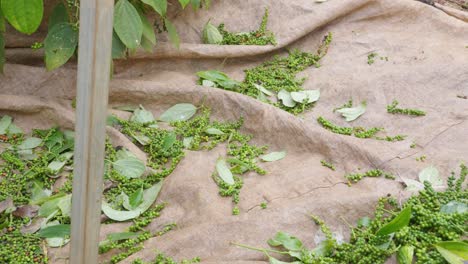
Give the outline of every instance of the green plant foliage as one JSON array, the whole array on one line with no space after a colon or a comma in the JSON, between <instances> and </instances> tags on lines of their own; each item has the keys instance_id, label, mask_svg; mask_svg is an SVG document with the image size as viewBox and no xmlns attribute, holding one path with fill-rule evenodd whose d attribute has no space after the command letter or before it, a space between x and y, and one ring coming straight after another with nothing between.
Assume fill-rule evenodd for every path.
<instances>
[{"instance_id":1,"label":"green plant foliage","mask_svg":"<svg viewBox=\"0 0 468 264\"><path fill-rule=\"evenodd\" d=\"M67 9L63 3L58 3L54 8L51 15L50 16L48 22L48 30L50 31L56 24L63 23L69 23L70 21L67 11Z\"/></svg>"},{"instance_id":2,"label":"green plant foliage","mask_svg":"<svg viewBox=\"0 0 468 264\"><path fill-rule=\"evenodd\" d=\"M158 119L164 122L169 122L184 121L188 120L194 116L197 110L197 109L194 105L186 103L181 103L173 106L164 112Z\"/></svg>"},{"instance_id":3,"label":"green plant foliage","mask_svg":"<svg viewBox=\"0 0 468 264\"><path fill-rule=\"evenodd\" d=\"M285 151L281 151L279 152L272 152L267 154L260 157L262 161L269 162L280 160L287 156Z\"/></svg>"},{"instance_id":4,"label":"green plant foliage","mask_svg":"<svg viewBox=\"0 0 468 264\"><path fill-rule=\"evenodd\" d=\"M362 102L359 106L355 107L343 108L336 110L336 112L340 113L345 119L348 123L349 122L356 120L359 117L365 113L366 109L366 102Z\"/></svg>"},{"instance_id":5,"label":"green plant foliage","mask_svg":"<svg viewBox=\"0 0 468 264\"><path fill-rule=\"evenodd\" d=\"M37 234L40 237L45 238L64 237L69 236L70 234L70 225L68 224L58 224L60 225L55 225L49 226L40 230Z\"/></svg>"},{"instance_id":6,"label":"green plant foliage","mask_svg":"<svg viewBox=\"0 0 468 264\"><path fill-rule=\"evenodd\" d=\"M126 50L127 50L125 45L120 39L114 29L112 37L112 58L115 59L121 59L126 57Z\"/></svg>"},{"instance_id":7,"label":"green plant foliage","mask_svg":"<svg viewBox=\"0 0 468 264\"><path fill-rule=\"evenodd\" d=\"M240 83L230 78L225 73L215 70L210 70L206 71L203 71L197 72L197 76L200 78L198 83L204 86L215 87L224 89L228 90L232 90L236 88L240 85Z\"/></svg>"},{"instance_id":8,"label":"green plant foliage","mask_svg":"<svg viewBox=\"0 0 468 264\"><path fill-rule=\"evenodd\" d=\"M321 116L317 117L317 122L323 127L328 130L334 133L344 135L350 136L352 135L358 138L370 138L392 142L404 140L406 136L402 135L398 135L393 137L389 136L383 137L376 136L377 133L383 131L383 128L375 127L368 128L360 127L342 127L335 124Z\"/></svg>"},{"instance_id":9,"label":"green plant foliage","mask_svg":"<svg viewBox=\"0 0 468 264\"><path fill-rule=\"evenodd\" d=\"M78 33L71 23L60 23L55 25L48 33L46 38L44 41L45 57L45 61L47 70L52 70L59 67L67 62L74 54L78 44Z\"/></svg>"},{"instance_id":10,"label":"green plant foliage","mask_svg":"<svg viewBox=\"0 0 468 264\"><path fill-rule=\"evenodd\" d=\"M197 74L199 78L198 83L205 86L215 87L230 90L256 98L262 101L273 105L293 114L299 114L312 107L314 102L318 100L320 93L318 90L304 90L301 86L305 82L305 78L297 79L296 75L300 72L311 66L319 67L319 61L326 54L332 38L331 32L325 38L315 54L294 50L290 52L288 56L284 57L275 56L273 59L253 68L245 70L245 76L243 82L240 83L231 79L224 73L214 70L199 72ZM271 93L277 94L277 98L269 98ZM295 94L296 102L291 94L294 92L302 95Z\"/></svg>"},{"instance_id":11,"label":"green plant foliage","mask_svg":"<svg viewBox=\"0 0 468 264\"><path fill-rule=\"evenodd\" d=\"M141 12L139 12L140 18L142 22L143 28L142 42L145 40L152 44L151 45L151 46L156 44L156 36L154 32L154 29L147 17Z\"/></svg>"},{"instance_id":12,"label":"green plant foliage","mask_svg":"<svg viewBox=\"0 0 468 264\"><path fill-rule=\"evenodd\" d=\"M143 24L137 11L135 7L127 0L118 0L115 6L114 11L114 29L116 33L122 42L130 49L136 49L140 45L143 32Z\"/></svg>"},{"instance_id":13,"label":"green plant foliage","mask_svg":"<svg viewBox=\"0 0 468 264\"><path fill-rule=\"evenodd\" d=\"M424 116L427 114L424 111L416 109L412 109L406 108L408 109L397 108L397 107L399 103L397 100L394 100L391 105L388 105L387 108L387 112L393 114L399 114L417 116Z\"/></svg>"},{"instance_id":14,"label":"green plant foliage","mask_svg":"<svg viewBox=\"0 0 468 264\"><path fill-rule=\"evenodd\" d=\"M1 9L1 1L0 3L0 32L4 32L6 31L6 27L5 18Z\"/></svg>"},{"instance_id":15,"label":"green plant foliage","mask_svg":"<svg viewBox=\"0 0 468 264\"><path fill-rule=\"evenodd\" d=\"M149 209L156 199L159 193L162 186L162 180L160 182L154 185L147 190L143 191L142 198L142 202L134 209L125 211L113 209L108 203L104 202L102 204L102 209L105 215L111 219L117 221L125 221L136 218Z\"/></svg>"},{"instance_id":16,"label":"green plant foliage","mask_svg":"<svg viewBox=\"0 0 468 264\"><path fill-rule=\"evenodd\" d=\"M220 41L216 43L210 43L210 44L233 45L276 45L275 35L270 31L267 30L268 16L269 16L268 9L266 9L260 25L258 29L250 32L243 32L233 33L226 30L224 23L220 24L216 30L220 35L219 39Z\"/></svg>"},{"instance_id":17,"label":"green plant foliage","mask_svg":"<svg viewBox=\"0 0 468 264\"><path fill-rule=\"evenodd\" d=\"M435 192L429 182L425 182L424 187L417 195L412 196L400 206L396 199L388 196L379 199L372 219L365 217L366 221L359 220L356 227L351 226L350 238L348 242L338 243L325 223L317 217L311 216L315 223L319 225L326 239L313 249L307 249L299 239L282 232L269 241L270 245L279 249L258 248L246 245L233 243L237 246L262 252L270 259L270 263L320 264L341 263L384 264L392 255L396 255L400 264L409 264L413 262L417 264L438 263L462 264L467 259L468 245L461 240L465 238L467 230L466 221L467 213L461 213L445 214L440 212L440 206L450 201L462 202L468 200L468 194L465 183L468 170L465 165L461 165L461 171L457 180L453 175L448 179L448 189L441 192ZM291 261L279 262L272 254L289 256Z\"/></svg>"},{"instance_id":18,"label":"green plant foliage","mask_svg":"<svg viewBox=\"0 0 468 264\"><path fill-rule=\"evenodd\" d=\"M413 263L414 251L414 247L412 246L402 246L398 251L397 256L398 264L411 264Z\"/></svg>"},{"instance_id":19,"label":"green plant foliage","mask_svg":"<svg viewBox=\"0 0 468 264\"><path fill-rule=\"evenodd\" d=\"M6 61L5 60L5 42L3 34L1 30L0 31L0 73L3 73L4 71L4 66Z\"/></svg>"},{"instance_id":20,"label":"green plant foliage","mask_svg":"<svg viewBox=\"0 0 468 264\"><path fill-rule=\"evenodd\" d=\"M126 58L128 49L132 52L141 47L148 52L152 52L156 42L156 36L152 22L148 18L146 13L153 10L163 19L163 30L167 31L171 42L178 48L180 44L180 38L175 27L167 18L167 0L117 0L114 9L114 30L112 38L112 59L121 59ZM54 7L48 21L48 35L44 44L45 52L45 62L48 70L54 69L64 64L72 57L76 50L78 42L79 12L79 0L68 0L64 3L60 2ZM15 28L22 33L31 34L37 30L43 18L43 0L0 0L2 4L0 10L0 73L3 73L5 61L5 42L3 34L5 30L5 18ZM195 10L203 6L210 7L210 0L179 0L180 5L184 8L191 2ZM39 49L43 47L42 43L36 42L30 48ZM74 28L73 33L68 27Z\"/></svg>"},{"instance_id":21,"label":"green plant foliage","mask_svg":"<svg viewBox=\"0 0 468 264\"><path fill-rule=\"evenodd\" d=\"M468 244L464 242L458 241L445 241L435 244L435 246L437 250L445 259L445 260L451 264L463 264L468 258Z\"/></svg>"},{"instance_id":22,"label":"green plant foliage","mask_svg":"<svg viewBox=\"0 0 468 264\"><path fill-rule=\"evenodd\" d=\"M394 219L379 229L376 233L377 236L386 236L396 232L400 230L408 225L411 217L411 207L407 207L401 211Z\"/></svg>"},{"instance_id":23,"label":"green plant foliage","mask_svg":"<svg viewBox=\"0 0 468 264\"><path fill-rule=\"evenodd\" d=\"M179 2L181 5L183 9L190 3L190 0L179 0Z\"/></svg>"},{"instance_id":24,"label":"green plant foliage","mask_svg":"<svg viewBox=\"0 0 468 264\"><path fill-rule=\"evenodd\" d=\"M167 7L167 0L140 0L144 3L151 6L160 16L165 17L166 17Z\"/></svg>"},{"instance_id":25,"label":"green plant foliage","mask_svg":"<svg viewBox=\"0 0 468 264\"><path fill-rule=\"evenodd\" d=\"M208 21L205 25L204 29L203 30L203 42L206 44L219 44L223 41L223 37L217 28Z\"/></svg>"},{"instance_id":26,"label":"green plant foliage","mask_svg":"<svg viewBox=\"0 0 468 264\"><path fill-rule=\"evenodd\" d=\"M229 185L233 185L235 183L234 180L233 175L227 164L225 160L221 159L219 159L216 164L216 168L217 174L225 183Z\"/></svg>"},{"instance_id":27,"label":"green plant foliage","mask_svg":"<svg viewBox=\"0 0 468 264\"><path fill-rule=\"evenodd\" d=\"M4 15L7 20L14 28L22 33L30 35L36 31L40 24L42 20L44 8L43 5L43 0L1 0L1 5L2 11Z\"/></svg>"},{"instance_id":28,"label":"green plant foliage","mask_svg":"<svg viewBox=\"0 0 468 264\"><path fill-rule=\"evenodd\" d=\"M164 24L169 36L169 40L178 48L180 47L180 38L177 32L176 28L168 19L164 19Z\"/></svg>"}]
</instances>

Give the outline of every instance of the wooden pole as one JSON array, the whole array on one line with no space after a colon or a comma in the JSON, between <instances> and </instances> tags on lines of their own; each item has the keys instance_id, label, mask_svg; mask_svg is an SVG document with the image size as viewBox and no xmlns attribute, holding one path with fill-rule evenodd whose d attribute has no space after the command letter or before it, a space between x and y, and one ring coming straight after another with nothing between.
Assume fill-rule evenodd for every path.
<instances>
[{"instance_id":1,"label":"wooden pole","mask_svg":"<svg viewBox=\"0 0 468 264\"><path fill-rule=\"evenodd\" d=\"M78 65L77 86L77 113L76 117L74 167L72 204L71 225L71 241L70 264L93 264L98 263L98 249L100 225L101 201L104 169L105 143L105 132L108 97L108 89L110 74L114 0L80 0L80 19Z\"/></svg>"}]
</instances>

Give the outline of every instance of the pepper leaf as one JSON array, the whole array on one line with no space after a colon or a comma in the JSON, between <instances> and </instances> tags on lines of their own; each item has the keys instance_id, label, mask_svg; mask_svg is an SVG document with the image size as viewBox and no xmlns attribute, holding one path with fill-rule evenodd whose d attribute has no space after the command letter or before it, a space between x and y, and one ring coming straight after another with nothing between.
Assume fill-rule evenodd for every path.
<instances>
[{"instance_id":1,"label":"pepper leaf","mask_svg":"<svg viewBox=\"0 0 468 264\"><path fill-rule=\"evenodd\" d=\"M125 58L127 49L125 45L114 30L113 32L112 39L112 58L114 59ZM132 111L134 110L133 108Z\"/></svg>"},{"instance_id":2,"label":"pepper leaf","mask_svg":"<svg viewBox=\"0 0 468 264\"><path fill-rule=\"evenodd\" d=\"M69 23L58 23L51 28L48 33L44 41L45 58L45 62L47 70L52 70L61 66L67 62L71 58L75 52L76 48L78 44L78 33L76 29Z\"/></svg>"},{"instance_id":3,"label":"pepper leaf","mask_svg":"<svg viewBox=\"0 0 468 264\"><path fill-rule=\"evenodd\" d=\"M283 89L281 90L280 90L277 96L278 96L278 99L282 101L282 104L288 107L293 107L297 104L296 103L293 99L290 93Z\"/></svg>"},{"instance_id":4,"label":"pepper leaf","mask_svg":"<svg viewBox=\"0 0 468 264\"><path fill-rule=\"evenodd\" d=\"M441 207L440 212L446 214L453 214L457 213L460 214L464 214L468 212L468 207L466 203L455 201L450 201L450 202L446 204Z\"/></svg>"},{"instance_id":5,"label":"pepper leaf","mask_svg":"<svg viewBox=\"0 0 468 264\"><path fill-rule=\"evenodd\" d=\"M464 242L458 241L444 241L438 243L434 245L439 253L445 258L445 260L451 264L463 264L465 260L468 260L468 244Z\"/></svg>"},{"instance_id":6,"label":"pepper leaf","mask_svg":"<svg viewBox=\"0 0 468 264\"><path fill-rule=\"evenodd\" d=\"M308 99L307 103L310 103L318 101L320 97L320 90L304 90L303 93L305 93L307 95Z\"/></svg>"},{"instance_id":7,"label":"pepper leaf","mask_svg":"<svg viewBox=\"0 0 468 264\"><path fill-rule=\"evenodd\" d=\"M213 135L221 135L225 134L224 132L216 128L208 128L204 131L208 134Z\"/></svg>"},{"instance_id":8,"label":"pepper leaf","mask_svg":"<svg viewBox=\"0 0 468 264\"><path fill-rule=\"evenodd\" d=\"M301 91L299 92L292 92L290 93L291 97L295 102L302 103L308 99L308 96L304 93Z\"/></svg>"},{"instance_id":9,"label":"pepper leaf","mask_svg":"<svg viewBox=\"0 0 468 264\"><path fill-rule=\"evenodd\" d=\"M270 162L279 160L283 159L286 155L286 152L284 151L280 151L282 152L272 152L268 154L261 156L261 158L263 161Z\"/></svg>"},{"instance_id":10,"label":"pepper leaf","mask_svg":"<svg viewBox=\"0 0 468 264\"><path fill-rule=\"evenodd\" d=\"M143 13L139 12L140 17L142 22L143 28L143 37L142 42L144 38L145 39L149 41L152 45L155 45L156 43L156 37L153 26L151 24L148 19Z\"/></svg>"},{"instance_id":11,"label":"pepper leaf","mask_svg":"<svg viewBox=\"0 0 468 264\"><path fill-rule=\"evenodd\" d=\"M226 162L224 159L220 159L217 161L216 168L216 169L220 178L226 183L230 185L232 185L235 183L234 180L233 175Z\"/></svg>"},{"instance_id":12,"label":"pepper leaf","mask_svg":"<svg viewBox=\"0 0 468 264\"><path fill-rule=\"evenodd\" d=\"M268 244L271 246L282 246L287 249L293 251L300 251L303 249L303 245L301 241L295 237L288 234L280 231L275 236L275 237L268 240Z\"/></svg>"},{"instance_id":13,"label":"pepper leaf","mask_svg":"<svg viewBox=\"0 0 468 264\"><path fill-rule=\"evenodd\" d=\"M33 33L37 30L41 23L44 9L43 0L1 0L1 6L3 13L5 17L8 21L14 28L22 33L29 35Z\"/></svg>"},{"instance_id":14,"label":"pepper leaf","mask_svg":"<svg viewBox=\"0 0 468 264\"><path fill-rule=\"evenodd\" d=\"M0 29L0 73L4 73L4 66L6 61L5 58L5 42L3 34ZM1 13L1 9L0 11ZM0 19L1 21L1 17Z\"/></svg>"},{"instance_id":15,"label":"pepper leaf","mask_svg":"<svg viewBox=\"0 0 468 264\"><path fill-rule=\"evenodd\" d=\"M120 0L115 4L114 11L114 29L121 41L130 49L135 49L140 45L143 32L143 24L139 15L135 7L127 0Z\"/></svg>"},{"instance_id":16,"label":"pepper leaf","mask_svg":"<svg viewBox=\"0 0 468 264\"><path fill-rule=\"evenodd\" d=\"M70 235L70 225L68 224L57 224L59 225L54 225L48 226L40 230L37 234L39 237L46 238L62 237L66 237Z\"/></svg>"},{"instance_id":17,"label":"pepper leaf","mask_svg":"<svg viewBox=\"0 0 468 264\"><path fill-rule=\"evenodd\" d=\"M413 260L414 251L414 247L412 246L405 245L399 249L397 255L397 259L399 264L412 264Z\"/></svg>"},{"instance_id":18,"label":"pepper leaf","mask_svg":"<svg viewBox=\"0 0 468 264\"><path fill-rule=\"evenodd\" d=\"M137 208L137 206L141 204L143 200L143 188L140 188L140 189L133 193L132 195L128 196L128 195L124 193L120 194L123 196L123 207L128 210L133 210Z\"/></svg>"},{"instance_id":19,"label":"pepper leaf","mask_svg":"<svg viewBox=\"0 0 468 264\"><path fill-rule=\"evenodd\" d=\"M32 138L28 138L19 145L17 147L18 149L23 150L29 149L33 149L41 145L42 141L42 139L34 137L30 137Z\"/></svg>"},{"instance_id":20,"label":"pepper leaf","mask_svg":"<svg viewBox=\"0 0 468 264\"><path fill-rule=\"evenodd\" d=\"M127 178L137 178L141 177L144 172L146 168L145 164L139 159L134 157L128 157L126 158L120 159L113 162L113 167L118 173Z\"/></svg>"},{"instance_id":21,"label":"pepper leaf","mask_svg":"<svg viewBox=\"0 0 468 264\"><path fill-rule=\"evenodd\" d=\"M51 195L51 191L47 189L43 189L43 185L39 182L37 181L33 181L32 183L31 198L30 203L33 204L34 204L50 196Z\"/></svg>"},{"instance_id":22,"label":"pepper leaf","mask_svg":"<svg viewBox=\"0 0 468 264\"><path fill-rule=\"evenodd\" d=\"M256 88L264 94L268 95L269 96L273 96L274 94L274 93L262 86L257 84L253 84Z\"/></svg>"},{"instance_id":23,"label":"pepper leaf","mask_svg":"<svg viewBox=\"0 0 468 264\"><path fill-rule=\"evenodd\" d=\"M395 232L408 225L411 217L411 207L409 206L404 209L391 221L379 229L376 233L376 235L381 236L386 236L391 234Z\"/></svg>"},{"instance_id":24,"label":"pepper leaf","mask_svg":"<svg viewBox=\"0 0 468 264\"><path fill-rule=\"evenodd\" d=\"M0 135L3 135L7 133L7 130L10 125L11 123L12 125L12 117L5 115L0 120Z\"/></svg>"},{"instance_id":25,"label":"pepper leaf","mask_svg":"<svg viewBox=\"0 0 468 264\"><path fill-rule=\"evenodd\" d=\"M124 221L132 219L138 217L142 213L146 211L155 201L159 193L162 186L162 181L147 189L143 191L143 202L139 205L133 210L128 211L124 211L113 209L107 202L102 202L102 210L106 216L113 220L118 221Z\"/></svg>"},{"instance_id":26,"label":"pepper leaf","mask_svg":"<svg viewBox=\"0 0 468 264\"><path fill-rule=\"evenodd\" d=\"M203 31L203 42L206 44L219 44L223 41L223 37L219 31L218 28L211 24L209 20L205 25Z\"/></svg>"},{"instance_id":27,"label":"pepper leaf","mask_svg":"<svg viewBox=\"0 0 468 264\"><path fill-rule=\"evenodd\" d=\"M190 0L179 0L179 2L181 5L183 9L190 3Z\"/></svg>"},{"instance_id":28,"label":"pepper leaf","mask_svg":"<svg viewBox=\"0 0 468 264\"><path fill-rule=\"evenodd\" d=\"M167 19L165 19L165 25L169 36L169 40L178 48L180 47L180 39L175 26Z\"/></svg>"},{"instance_id":29,"label":"pepper leaf","mask_svg":"<svg viewBox=\"0 0 468 264\"><path fill-rule=\"evenodd\" d=\"M440 178L438 170L433 166L429 166L421 171L419 174L419 180L422 184L423 183L426 181L427 181L434 187L443 185L443 180Z\"/></svg>"},{"instance_id":30,"label":"pepper leaf","mask_svg":"<svg viewBox=\"0 0 468 264\"><path fill-rule=\"evenodd\" d=\"M142 2L151 6L160 16L165 17L167 12L167 0L141 0Z\"/></svg>"},{"instance_id":31,"label":"pepper leaf","mask_svg":"<svg viewBox=\"0 0 468 264\"><path fill-rule=\"evenodd\" d=\"M153 114L149 111L145 110L143 106L140 106L140 108L136 109L130 119L130 121L131 121L142 124L146 124L155 121Z\"/></svg>"},{"instance_id":32,"label":"pepper leaf","mask_svg":"<svg viewBox=\"0 0 468 264\"><path fill-rule=\"evenodd\" d=\"M197 109L194 105L186 103L181 103L175 105L171 107L162 114L158 119L165 122L184 121L188 120L196 113Z\"/></svg>"},{"instance_id":33,"label":"pepper leaf","mask_svg":"<svg viewBox=\"0 0 468 264\"><path fill-rule=\"evenodd\" d=\"M424 189L424 184L423 184L418 181L406 178L402 178L402 179L404 183L407 187L404 189L407 191L411 191L415 192Z\"/></svg>"},{"instance_id":34,"label":"pepper leaf","mask_svg":"<svg viewBox=\"0 0 468 264\"><path fill-rule=\"evenodd\" d=\"M51 15L50 16L48 22L48 30L51 30L56 24L63 23L68 23L69 21L69 19L66 7L65 6L62 2L59 2L54 8Z\"/></svg>"},{"instance_id":35,"label":"pepper leaf","mask_svg":"<svg viewBox=\"0 0 468 264\"><path fill-rule=\"evenodd\" d=\"M344 117L347 122L350 122L356 119L366 112L366 103L364 102L359 105L360 106L349 108L343 108L336 111L336 112L340 113Z\"/></svg>"}]
</instances>

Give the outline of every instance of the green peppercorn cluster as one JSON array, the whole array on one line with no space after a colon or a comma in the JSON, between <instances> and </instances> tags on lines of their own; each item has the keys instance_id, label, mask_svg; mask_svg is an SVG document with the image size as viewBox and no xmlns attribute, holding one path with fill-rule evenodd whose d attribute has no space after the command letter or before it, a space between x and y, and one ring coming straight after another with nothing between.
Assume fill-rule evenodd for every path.
<instances>
[{"instance_id":1,"label":"green peppercorn cluster","mask_svg":"<svg viewBox=\"0 0 468 264\"><path fill-rule=\"evenodd\" d=\"M394 100L391 104L387 106L387 112L393 114L399 114L417 116L425 116L426 114L426 112L418 109L402 108L397 108L397 105L400 103L396 100Z\"/></svg>"},{"instance_id":2,"label":"green peppercorn cluster","mask_svg":"<svg viewBox=\"0 0 468 264\"><path fill-rule=\"evenodd\" d=\"M220 142L225 142L235 134L237 135L237 132L243 124L243 119L242 117L238 120L234 122L225 122L211 121L210 117L211 113L210 109L202 106L201 109L201 113L190 120L186 121L178 121L171 124L174 128L174 133L175 133L183 138L191 138L190 144L186 147L191 150L210 150L217 146ZM211 134L207 132L207 128L215 128L221 131L223 134Z\"/></svg>"},{"instance_id":3,"label":"green peppercorn cluster","mask_svg":"<svg viewBox=\"0 0 468 264\"><path fill-rule=\"evenodd\" d=\"M0 216L0 229L4 229L0 236L0 263L31 264L31 263L38 264L48 263L47 257L43 251L42 244L42 239L33 234L24 234L20 232L20 228L24 225L28 223L31 219L23 219L14 217L10 214L8 217L4 214Z\"/></svg>"},{"instance_id":4,"label":"green peppercorn cluster","mask_svg":"<svg viewBox=\"0 0 468 264\"><path fill-rule=\"evenodd\" d=\"M345 177L348 181L356 183L365 177L379 177L383 176L388 179L395 179L395 176L390 173L384 171L379 169L373 169L363 173L357 173L349 174L345 175Z\"/></svg>"},{"instance_id":5,"label":"green peppercorn cluster","mask_svg":"<svg viewBox=\"0 0 468 264\"><path fill-rule=\"evenodd\" d=\"M391 142L399 141L404 140L406 136L402 135L391 136L381 137L376 136L377 133L384 130L383 128L375 127L370 128L358 127L342 127L335 124L321 116L317 117L317 122L323 127L328 130L334 133L349 136L353 135L358 138L373 138L379 140L383 140Z\"/></svg>"},{"instance_id":6,"label":"green peppercorn cluster","mask_svg":"<svg viewBox=\"0 0 468 264\"><path fill-rule=\"evenodd\" d=\"M306 100L302 103L298 103L293 107L288 107L275 100L271 100L264 95L262 91L259 90L258 85L272 92L277 93L282 90L289 92L297 92L304 91L302 86L305 81L305 78L296 79L296 75L300 72L311 66L320 67L319 61L325 56L331 43L332 38L332 34L328 33L325 37L315 53L302 52L296 49L290 51L288 56L282 57L278 56L274 56L272 60L263 63L253 68L244 70L245 74L244 80L240 83L230 80L236 84L225 88L220 86L220 88L231 90L253 97L280 108L293 114L299 114L312 107L314 103L308 103ZM203 78L199 78L199 83L203 82ZM230 40L225 37L224 40ZM222 33L223 28L221 28Z\"/></svg>"},{"instance_id":7,"label":"green peppercorn cluster","mask_svg":"<svg viewBox=\"0 0 468 264\"><path fill-rule=\"evenodd\" d=\"M327 162L326 160L322 160L320 161L322 165L322 166L326 167L334 171L336 170L335 165L330 162Z\"/></svg>"},{"instance_id":8,"label":"green peppercorn cluster","mask_svg":"<svg viewBox=\"0 0 468 264\"><path fill-rule=\"evenodd\" d=\"M220 143L227 141L227 161L230 165L230 169L234 176L235 183L232 185L227 184L214 173L213 178L218 186L220 195L224 197L232 197L233 203L238 205L240 190L243 185L242 178L238 176L252 171L264 176L267 172L257 164L258 157L265 153L267 146L257 146L250 143L252 136L240 133L239 130L243 123L243 117L234 122L227 122L211 121L210 116L210 110L205 107L201 107L201 113L190 120L174 122L171 125L175 128L174 133L183 138L192 138L188 148L192 150L207 149L212 149ZM207 128L215 128L222 132L222 134L211 134L207 132ZM233 207L233 214L236 215L239 213L239 208Z\"/></svg>"},{"instance_id":9,"label":"green peppercorn cluster","mask_svg":"<svg viewBox=\"0 0 468 264\"><path fill-rule=\"evenodd\" d=\"M453 172L447 182L448 189L437 193L428 182L424 182L424 189L417 194L412 196L401 205L396 199L390 196L380 198L376 206L373 218L364 217L359 220L356 226L351 226L349 242L338 243L330 230L322 220L316 216L311 216L313 221L319 226L326 239L315 248L311 250L304 247L298 252L290 251L281 251L259 248L238 244L238 246L262 252L269 256L270 252L290 256L295 262L291 263L314 264L336 263L343 264L383 264L393 255L397 254L400 249L409 247L414 250L414 256L410 258L411 263L422 264L446 264L450 263L437 251L434 245L439 242L446 241L461 241L465 239L468 228L466 224L468 213L464 210L443 210L450 203L461 203L466 205L468 198L468 192L466 188L466 178L468 174L468 168L462 163L458 179ZM404 211L409 212L407 221L397 220ZM392 233L380 232L389 226L392 225ZM371 175L377 175L379 171L374 171Z\"/></svg>"},{"instance_id":10,"label":"green peppercorn cluster","mask_svg":"<svg viewBox=\"0 0 468 264\"><path fill-rule=\"evenodd\" d=\"M73 140L65 139L63 133L54 127L53 129L47 130L35 130L33 135L42 139L42 143L34 151L26 152L17 148L25 139L24 135L17 135L6 142L11 144L10 148L5 150L0 154L0 158L3 162L0 166L0 175L2 179L0 182L0 201L10 197L12 198L16 205L28 204L31 194L30 190L33 181L45 188L49 188L57 180L52 177L53 173L47 166L52 160L56 159L63 153L73 149ZM24 153L34 154L33 159L24 159ZM70 160L67 164L71 164Z\"/></svg>"},{"instance_id":11,"label":"green peppercorn cluster","mask_svg":"<svg viewBox=\"0 0 468 264\"><path fill-rule=\"evenodd\" d=\"M219 44L224 45L267 45L271 44L272 45L276 45L276 42L274 34L271 31L267 30L268 17L269 15L268 9L266 9L264 14L259 28L256 30L250 32L234 33L227 31L225 28L224 22L218 26L219 33L223 36L223 41Z\"/></svg>"},{"instance_id":12,"label":"green peppercorn cluster","mask_svg":"<svg viewBox=\"0 0 468 264\"><path fill-rule=\"evenodd\" d=\"M288 92L294 92L303 91L302 85L305 81L305 78L297 79L296 75L300 72L311 66L320 67L319 61L327 52L333 35L330 32L324 39L320 46L315 54L296 50L290 51L289 55L285 57L276 56L270 61L265 62L260 65L250 69L245 70L245 77L237 91L255 98L257 98L260 92L255 85L260 85L269 90L277 92L284 89ZM267 97L266 102L274 105L293 114L299 114L312 107L315 103L299 103L292 107L287 107L279 102L272 102Z\"/></svg>"},{"instance_id":13,"label":"green peppercorn cluster","mask_svg":"<svg viewBox=\"0 0 468 264\"><path fill-rule=\"evenodd\" d=\"M349 108L353 107L353 101L351 98L350 100L341 106L333 109L333 112L337 112L335 111L345 108Z\"/></svg>"},{"instance_id":14,"label":"green peppercorn cluster","mask_svg":"<svg viewBox=\"0 0 468 264\"><path fill-rule=\"evenodd\" d=\"M368 59L367 63L370 65L372 65L375 61L376 58L379 57L381 61L382 60L388 61L388 57L379 56L379 54L373 52L369 54L368 55L367 59Z\"/></svg>"}]
</instances>

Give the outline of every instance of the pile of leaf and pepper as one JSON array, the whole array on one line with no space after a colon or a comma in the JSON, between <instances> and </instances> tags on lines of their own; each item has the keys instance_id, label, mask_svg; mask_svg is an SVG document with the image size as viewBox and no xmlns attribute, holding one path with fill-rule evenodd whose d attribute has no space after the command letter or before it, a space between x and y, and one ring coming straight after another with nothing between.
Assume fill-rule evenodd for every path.
<instances>
[{"instance_id":1,"label":"pile of leaf and pepper","mask_svg":"<svg viewBox=\"0 0 468 264\"><path fill-rule=\"evenodd\" d=\"M284 57L276 56L271 60L265 62L258 66L245 70L245 76L242 82L234 80L224 73L216 70L201 71L196 74L199 78L198 83L203 86L219 88L244 94L255 98L263 102L268 103L294 114L299 114L312 107L320 96L320 90L305 90L301 85L305 82L305 78L298 79L295 75L311 66L320 67L319 61L326 55L333 36L330 32L323 40L316 53L303 52L296 49L289 52L289 55Z\"/></svg>"},{"instance_id":2,"label":"pile of leaf and pepper","mask_svg":"<svg viewBox=\"0 0 468 264\"><path fill-rule=\"evenodd\" d=\"M105 240L100 242L100 253L114 251L110 263L117 263L143 248L143 242L153 237L162 235L176 227L176 223L168 223L162 230L152 231L144 228L160 215L166 204L154 204L163 183L163 179L170 175L184 156L186 150L209 150L221 143L227 143L226 157L220 157L213 175L214 183L218 185L222 196L232 196L234 203L238 202L240 189L242 185L242 174L252 171L263 174L267 173L257 165L259 160L268 161L284 158L285 152L274 152L264 156L267 146L257 146L249 143L253 136L242 134L239 130L243 122L242 118L233 122L211 121L209 108L203 107L198 108L190 104L177 104L167 110L157 119L142 106L124 110L132 112L129 121L109 115L108 123L126 135L145 152L148 158L144 161L122 146L112 146L110 139L106 142L104 199L102 204L103 224L123 221L132 222L131 226L123 232L109 234ZM70 216L72 195L74 132L67 130L62 130L56 127L44 130L36 129L27 134L15 124L10 116L3 116L0 120L0 263L47 263L47 247L61 247L69 243L70 229ZM235 206L233 213L238 215L239 209Z\"/></svg>"},{"instance_id":3,"label":"pile of leaf and pepper","mask_svg":"<svg viewBox=\"0 0 468 264\"><path fill-rule=\"evenodd\" d=\"M468 259L468 245L467 241L468 221L468 194L465 181L468 174L468 168L462 163L458 179L453 172L448 179L446 188L442 191L437 191L443 182L434 167L427 168L420 173L419 181L404 179L408 191L420 191L401 204L394 198L390 196L380 198L376 207L373 218L365 217L358 220L355 226L348 224L350 228L350 238L347 243L338 238L322 220L316 216L311 216L312 220L321 227L322 238L313 249L307 249L299 239L284 232L279 232L272 238L267 243L277 249L260 248L236 243L232 243L241 247L262 252L267 256L271 264L291 263L300 264L328 264L332 263L349 264L374 264L385 263L390 257L395 256L399 264L464 264ZM274 257L281 255L291 261L281 261Z\"/></svg>"}]
</instances>

